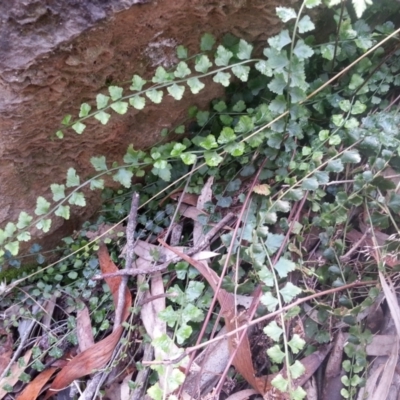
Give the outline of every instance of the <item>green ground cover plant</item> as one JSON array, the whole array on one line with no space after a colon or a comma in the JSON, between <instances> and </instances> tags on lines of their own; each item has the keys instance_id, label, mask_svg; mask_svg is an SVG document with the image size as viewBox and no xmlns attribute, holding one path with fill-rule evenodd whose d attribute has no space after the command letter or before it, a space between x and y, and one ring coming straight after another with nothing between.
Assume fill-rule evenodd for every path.
<instances>
[{"instance_id":1,"label":"green ground cover plant","mask_svg":"<svg viewBox=\"0 0 400 400\"><path fill-rule=\"evenodd\" d=\"M400 80L399 30L390 22L371 26L361 18L353 19L343 4L332 8L336 29L325 43L319 43L309 10L321 4L318 0L305 0L298 9L278 6L277 14L285 25L282 31L270 39L260 55L254 56L252 44L228 34L219 45L211 34L202 35L199 54L191 55L183 45L177 47L178 64L170 71L158 66L150 82L135 74L127 87L111 85L91 103L82 103L79 116L66 115L55 135L60 140L68 134L85 134L85 121L92 117L103 125L134 108L141 111L148 102L159 104L167 94L179 102L188 90L195 94L205 89L204 77L226 87L226 97L214 100L208 110L188 109L189 122L172 129L183 139L164 142L145 151L128 147L121 166L104 155L92 156L93 176L84 182L73 167L68 169L64 181L51 184L52 198L38 197L34 216L22 211L18 220L0 229L0 261L15 268L4 272L1 305L3 309L19 303L21 310L19 317L13 315L4 323L11 328L18 326L20 318L39 319L41 311L32 307L41 299L58 298L65 310L58 322L63 325L62 335L55 335L46 351L35 346L33 370L42 371L47 353L56 358L63 356L66 344L77 345L76 314L84 302L88 304L96 340L102 339L109 330L113 305L110 290L93 278L99 273L97 236L103 235L114 263L123 264L119 256L127 238L122 226L130 211L132 192L141 193L135 238L153 242L174 224L181 222L183 229L179 244L192 245L193 221L189 223L179 211L179 205L168 196L180 189L189 194L201 195L209 178L213 178L212 196L195 222L208 229L222 220L229 211L241 218L238 231L223 232L212 248L219 253L209 264L223 278L221 287L231 294L251 296L259 287L262 292L257 316L265 321L260 328L267 344L263 350L266 365L258 373L271 376L271 389L287 394L294 399L303 399L307 394L297 380L309 373L302 360L330 340L343 322L351 338L345 348L341 396L355 399L359 389L365 384L368 358L365 348L373 336L360 317L379 298L378 273L390 275L399 263L395 255L398 250L400 199L398 180L400 142L398 105ZM184 348L194 345L212 302L213 290L201 279L201 274L187 262L181 261L170 266L162 278L171 297L158 318L167 323L170 335L151 342L163 351L175 344ZM60 259L48 266L39 245L33 245L30 253L36 257L37 272L20 270L19 243L30 241L33 228L48 232L54 218L70 219L71 207L84 207L86 189L102 191L104 206L97 220L86 223L77 235L64 239L64 245L57 249ZM165 375L165 366L157 365L148 381L148 393L155 399L167 398L159 377ZM302 304L290 305L297 300L324 290L347 288L313 301L311 311ZM134 329L143 329L133 316L127 323L122 346L128 350ZM185 376L176 364L171 373L171 393L183 383ZM122 185L116 193L104 187L107 176ZM356 13L360 17L369 2L354 2ZM216 323L216 316L211 316L204 331L210 333ZM145 290L149 284L145 281L137 285L137 292ZM364 248L363 240L370 240L375 250ZM140 305L134 304L131 315L138 316ZM284 310L270 321L267 315ZM302 328L297 332L294 328L302 319ZM105 236L105 230L113 230L113 236ZM135 183L134 177L143 178L142 183ZM169 131L161 134L168 140Z\"/></svg>"}]
</instances>

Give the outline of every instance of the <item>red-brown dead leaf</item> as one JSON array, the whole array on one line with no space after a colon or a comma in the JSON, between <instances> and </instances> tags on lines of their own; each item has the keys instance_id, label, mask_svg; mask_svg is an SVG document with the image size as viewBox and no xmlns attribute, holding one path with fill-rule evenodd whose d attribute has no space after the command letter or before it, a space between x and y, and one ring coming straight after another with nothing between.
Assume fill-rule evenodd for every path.
<instances>
[{"instance_id":1,"label":"red-brown dead leaf","mask_svg":"<svg viewBox=\"0 0 400 400\"><path fill-rule=\"evenodd\" d=\"M104 339L89 348L75 357L59 372L45 396L45 400L49 399L56 392L66 387L75 380L92 373L95 370L103 368L110 359L123 331L122 324L114 332ZM102 274L115 273L118 269L110 258L108 251L105 245L101 245L98 254ZM120 287L121 277L112 277L105 279L111 291L113 298L115 307L117 307L119 285ZM127 319L132 302L132 298L128 289L125 294L125 300L122 321Z\"/></svg>"},{"instance_id":2,"label":"red-brown dead leaf","mask_svg":"<svg viewBox=\"0 0 400 400\"><path fill-rule=\"evenodd\" d=\"M18 396L17 394L16 400L36 400L42 389L58 368L56 367L51 367L41 372L33 381L32 380Z\"/></svg>"},{"instance_id":3,"label":"red-brown dead leaf","mask_svg":"<svg viewBox=\"0 0 400 400\"><path fill-rule=\"evenodd\" d=\"M2 374L7 367L11 359L13 343L12 336L12 334L1 328L0 333L0 375Z\"/></svg>"}]
</instances>

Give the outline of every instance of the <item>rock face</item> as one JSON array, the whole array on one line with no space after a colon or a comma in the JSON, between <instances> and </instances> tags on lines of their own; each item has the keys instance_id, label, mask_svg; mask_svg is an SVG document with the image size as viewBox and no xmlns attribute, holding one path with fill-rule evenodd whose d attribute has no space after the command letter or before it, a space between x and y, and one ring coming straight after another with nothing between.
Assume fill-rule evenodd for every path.
<instances>
[{"instance_id":1,"label":"rock face","mask_svg":"<svg viewBox=\"0 0 400 400\"><path fill-rule=\"evenodd\" d=\"M109 84L129 81L134 73L147 77L151 76L157 65L170 66L175 63L175 47L182 43L194 52L198 50L199 39L204 32L211 32L218 38L229 32L257 45L263 45L268 37L277 33L281 27L274 11L279 1L251 0L173 0L144 1L126 0L7 0L0 3L0 229L9 221L16 221L20 212L25 211L32 215L39 195L51 200L50 183L64 183L67 169L73 166L83 179L94 172L89 161L92 156L106 155L108 160L120 161L130 142L137 149L148 147L158 141L160 129L176 125L185 116L189 106L194 104L204 109L212 98L222 94L221 86L210 86L199 95L187 95L179 102L166 97L160 105L148 105L141 113L132 108L124 117L114 116L106 127L91 121L82 136L70 131L62 141L54 137L63 116L68 113L77 116L81 102L93 103L97 93L104 92ZM84 208L73 207L70 222L54 218L52 228L45 241L49 248L62 236L69 233L98 209L100 195L92 193L89 198L89 206Z\"/></svg>"}]
</instances>

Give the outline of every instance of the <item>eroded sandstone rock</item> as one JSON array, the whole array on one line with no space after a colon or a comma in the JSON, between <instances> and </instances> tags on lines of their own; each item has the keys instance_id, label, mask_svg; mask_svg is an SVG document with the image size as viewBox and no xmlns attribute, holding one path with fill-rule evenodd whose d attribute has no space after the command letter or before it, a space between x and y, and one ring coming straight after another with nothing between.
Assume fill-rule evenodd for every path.
<instances>
[{"instance_id":1,"label":"eroded sandstone rock","mask_svg":"<svg viewBox=\"0 0 400 400\"><path fill-rule=\"evenodd\" d=\"M124 116L114 116L106 127L102 126L96 121L88 121L88 126L82 136L70 131L61 142L53 136L63 116L68 113L77 116L81 102L93 102L97 93L105 91L108 84L129 81L134 73L147 77L151 77L157 65L170 66L175 63L175 46L182 43L194 52L198 50L199 39L204 32L211 32L218 38L228 32L262 47L268 37L277 33L281 27L274 11L277 5L282 6L282 2L259 0L177 0L173 1L163 0L146 2L130 0L47 0L9 0L0 2L0 228L10 221L16 221L20 212L24 210L33 215L37 196L43 196L51 200L50 183L64 183L67 169L73 166L83 178L94 173L89 161L91 156L106 155L108 160L120 161L130 143L137 149L148 147L158 141L160 129L176 125L185 117L188 107L194 104L204 109L211 99L223 93L222 86L210 85L197 96L187 93L179 103L166 95L161 105L150 105L140 112L132 109ZM88 208L73 207L70 221L54 218L51 233L46 235L45 242L49 248L63 235L68 234L84 220L93 215L99 206L99 194L91 192L88 198Z\"/></svg>"}]
</instances>

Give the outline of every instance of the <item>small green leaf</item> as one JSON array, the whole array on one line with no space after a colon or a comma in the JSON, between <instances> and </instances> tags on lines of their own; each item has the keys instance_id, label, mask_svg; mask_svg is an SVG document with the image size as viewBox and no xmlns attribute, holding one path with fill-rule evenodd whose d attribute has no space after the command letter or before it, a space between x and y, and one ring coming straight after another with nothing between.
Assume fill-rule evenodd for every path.
<instances>
[{"instance_id":1,"label":"small green leaf","mask_svg":"<svg viewBox=\"0 0 400 400\"><path fill-rule=\"evenodd\" d=\"M305 190L316 191L319 186L319 184L316 178L306 178L302 183L301 188Z\"/></svg>"},{"instance_id":2,"label":"small green leaf","mask_svg":"<svg viewBox=\"0 0 400 400\"><path fill-rule=\"evenodd\" d=\"M268 39L268 42L271 47L279 52L280 52L283 47L290 43L291 43L291 39L289 35L289 31L287 30L282 30L279 34Z\"/></svg>"},{"instance_id":3,"label":"small green leaf","mask_svg":"<svg viewBox=\"0 0 400 400\"><path fill-rule=\"evenodd\" d=\"M80 109L79 116L80 118L84 117L88 115L91 109L91 107L90 105L86 103L82 103Z\"/></svg>"},{"instance_id":4,"label":"small green leaf","mask_svg":"<svg viewBox=\"0 0 400 400\"><path fill-rule=\"evenodd\" d=\"M314 30L315 28L315 26L308 15L304 15L300 20L298 25L299 33L303 33Z\"/></svg>"},{"instance_id":5,"label":"small green leaf","mask_svg":"<svg viewBox=\"0 0 400 400\"><path fill-rule=\"evenodd\" d=\"M159 160L154 163L154 166L152 172L153 174L160 177L163 180L167 182L170 181L171 177L171 172L172 166L164 160Z\"/></svg>"},{"instance_id":6,"label":"small green leaf","mask_svg":"<svg viewBox=\"0 0 400 400\"><path fill-rule=\"evenodd\" d=\"M279 95L283 94L283 91L287 85L287 83L284 77L284 74L278 74L278 72L268 85L268 88L273 92Z\"/></svg>"},{"instance_id":7,"label":"small green leaf","mask_svg":"<svg viewBox=\"0 0 400 400\"><path fill-rule=\"evenodd\" d=\"M72 115L68 114L66 115L65 115L61 122L61 124L66 126L69 125L70 122L72 118Z\"/></svg>"},{"instance_id":8,"label":"small green leaf","mask_svg":"<svg viewBox=\"0 0 400 400\"><path fill-rule=\"evenodd\" d=\"M106 125L108 122L111 116L110 114L105 112L106 111L101 111L94 115L94 118L98 120L101 124Z\"/></svg>"},{"instance_id":9,"label":"small green leaf","mask_svg":"<svg viewBox=\"0 0 400 400\"><path fill-rule=\"evenodd\" d=\"M52 183L50 187L53 194L53 201L55 201L56 202L65 198L65 185L53 184Z\"/></svg>"},{"instance_id":10,"label":"small green leaf","mask_svg":"<svg viewBox=\"0 0 400 400\"><path fill-rule=\"evenodd\" d=\"M234 129L235 132L242 133L247 133L251 131L254 127L254 123L252 119L247 115L242 115L239 119L239 120Z\"/></svg>"},{"instance_id":11,"label":"small green leaf","mask_svg":"<svg viewBox=\"0 0 400 400\"><path fill-rule=\"evenodd\" d=\"M227 106L225 102L221 100L222 101L220 101L213 106L213 109L218 112L222 112L227 109Z\"/></svg>"},{"instance_id":12,"label":"small green leaf","mask_svg":"<svg viewBox=\"0 0 400 400\"><path fill-rule=\"evenodd\" d=\"M55 133L56 135L59 139L63 139L64 138L64 134L62 130L59 130Z\"/></svg>"},{"instance_id":13,"label":"small green leaf","mask_svg":"<svg viewBox=\"0 0 400 400\"><path fill-rule=\"evenodd\" d=\"M271 292L267 292L263 294L260 300L262 304L263 304L267 307L268 311L272 312L275 311L278 304L279 303L277 298L273 296Z\"/></svg>"},{"instance_id":14,"label":"small green leaf","mask_svg":"<svg viewBox=\"0 0 400 400\"><path fill-rule=\"evenodd\" d=\"M156 104L162 103L161 102L163 97L163 91L159 90L152 89L148 91L146 91L146 95L150 100Z\"/></svg>"},{"instance_id":15,"label":"small green leaf","mask_svg":"<svg viewBox=\"0 0 400 400\"><path fill-rule=\"evenodd\" d=\"M86 201L84 196L83 193L79 192L73 192L68 201L71 205L75 205L83 207L86 206Z\"/></svg>"},{"instance_id":16,"label":"small green leaf","mask_svg":"<svg viewBox=\"0 0 400 400\"><path fill-rule=\"evenodd\" d=\"M292 338L288 343L293 353L296 354L303 349L305 345L305 341L297 334L294 334Z\"/></svg>"},{"instance_id":17,"label":"small green leaf","mask_svg":"<svg viewBox=\"0 0 400 400\"><path fill-rule=\"evenodd\" d=\"M30 226L29 225L33 219L33 217L28 214L24 211L21 211L18 218L17 228L20 229L22 229L28 226Z\"/></svg>"},{"instance_id":18,"label":"small green leaf","mask_svg":"<svg viewBox=\"0 0 400 400\"><path fill-rule=\"evenodd\" d=\"M251 58L251 55L253 48L254 47L245 41L246 40L240 39L238 48L238 52L236 56L241 60L247 60Z\"/></svg>"},{"instance_id":19,"label":"small green leaf","mask_svg":"<svg viewBox=\"0 0 400 400\"><path fill-rule=\"evenodd\" d=\"M353 74L351 77L351 79L348 87L349 87L350 90L355 90L364 83L364 79L358 74Z\"/></svg>"},{"instance_id":20,"label":"small green leaf","mask_svg":"<svg viewBox=\"0 0 400 400\"><path fill-rule=\"evenodd\" d=\"M67 174L67 179L66 186L68 187L72 187L79 186L80 182L80 178L79 177L76 173L76 170L72 167L68 169Z\"/></svg>"},{"instance_id":21,"label":"small green leaf","mask_svg":"<svg viewBox=\"0 0 400 400\"><path fill-rule=\"evenodd\" d=\"M274 266L274 268L278 273L281 278L285 278L289 272L291 272L295 270L296 266L294 262L283 257L282 256Z\"/></svg>"},{"instance_id":22,"label":"small green leaf","mask_svg":"<svg viewBox=\"0 0 400 400\"><path fill-rule=\"evenodd\" d=\"M328 60L333 60L335 50L335 46L332 44L322 44L321 47L321 53L322 57ZM339 50L340 48L339 46L337 51L339 55L340 52Z\"/></svg>"},{"instance_id":23,"label":"small green leaf","mask_svg":"<svg viewBox=\"0 0 400 400\"><path fill-rule=\"evenodd\" d=\"M184 164L189 165L193 165L196 161L197 158L195 154L190 153L186 152L188 153L184 153L180 154L180 157L184 163Z\"/></svg>"},{"instance_id":24,"label":"small green leaf","mask_svg":"<svg viewBox=\"0 0 400 400\"><path fill-rule=\"evenodd\" d=\"M116 112L121 115L125 114L127 112L128 108L128 102L122 101L118 101L116 102L111 104L111 108Z\"/></svg>"},{"instance_id":25,"label":"small green leaf","mask_svg":"<svg viewBox=\"0 0 400 400\"><path fill-rule=\"evenodd\" d=\"M285 23L292 19L296 18L297 17L297 13L296 12L293 8L281 7L276 7L276 12L279 18Z\"/></svg>"},{"instance_id":26,"label":"small green leaf","mask_svg":"<svg viewBox=\"0 0 400 400\"><path fill-rule=\"evenodd\" d=\"M179 78L183 78L191 74L191 71L188 66L186 62L182 61L180 62L179 62L174 73L175 77Z\"/></svg>"},{"instance_id":27,"label":"small green leaf","mask_svg":"<svg viewBox=\"0 0 400 400\"><path fill-rule=\"evenodd\" d=\"M185 87L181 85L178 85L174 83L173 85L167 87L167 90L172 97L176 100L181 100L183 96L185 89Z\"/></svg>"},{"instance_id":28,"label":"small green leaf","mask_svg":"<svg viewBox=\"0 0 400 400\"><path fill-rule=\"evenodd\" d=\"M363 14L367 7L368 6L373 4L372 0L353 0L352 3L354 7L357 18L361 18Z\"/></svg>"},{"instance_id":29,"label":"small green leaf","mask_svg":"<svg viewBox=\"0 0 400 400\"><path fill-rule=\"evenodd\" d=\"M294 285L290 282L287 282L285 286L279 291L282 296L283 300L287 303L291 302L294 298L302 292L302 289L301 289Z\"/></svg>"},{"instance_id":30,"label":"small green leaf","mask_svg":"<svg viewBox=\"0 0 400 400\"><path fill-rule=\"evenodd\" d=\"M345 120L342 114L335 114L331 116L332 120L332 121L336 126L341 127L343 124Z\"/></svg>"},{"instance_id":31,"label":"small green leaf","mask_svg":"<svg viewBox=\"0 0 400 400\"><path fill-rule=\"evenodd\" d=\"M85 131L86 125L78 121L79 122L77 122L72 125L72 129L76 131L75 132L79 134L83 133L84 129Z\"/></svg>"},{"instance_id":32,"label":"small green leaf","mask_svg":"<svg viewBox=\"0 0 400 400\"><path fill-rule=\"evenodd\" d=\"M56 209L55 214L55 215L59 216L67 220L70 218L70 208L68 205L64 206L65 205L61 205Z\"/></svg>"},{"instance_id":33,"label":"small green leaf","mask_svg":"<svg viewBox=\"0 0 400 400\"><path fill-rule=\"evenodd\" d=\"M39 216L40 215L46 214L49 210L50 206L50 204L44 197L40 196L37 199L36 209L35 210L35 214Z\"/></svg>"},{"instance_id":34,"label":"small green leaf","mask_svg":"<svg viewBox=\"0 0 400 400\"><path fill-rule=\"evenodd\" d=\"M232 67L232 70L233 74L243 82L247 82L250 70L250 67L241 65L236 65Z\"/></svg>"},{"instance_id":35,"label":"small green leaf","mask_svg":"<svg viewBox=\"0 0 400 400\"><path fill-rule=\"evenodd\" d=\"M176 157L180 155L186 148L186 146L180 143L175 143L173 148L170 154L172 155L170 156Z\"/></svg>"},{"instance_id":36,"label":"small green leaf","mask_svg":"<svg viewBox=\"0 0 400 400\"><path fill-rule=\"evenodd\" d=\"M50 230L51 224L52 223L51 219L41 219L36 225L37 229L39 229L46 233Z\"/></svg>"},{"instance_id":37,"label":"small green leaf","mask_svg":"<svg viewBox=\"0 0 400 400\"><path fill-rule=\"evenodd\" d=\"M283 331L283 329L277 325L276 321L271 321L263 330L263 332L267 335L273 340L277 342L280 340L280 336L282 335Z\"/></svg>"},{"instance_id":38,"label":"small green leaf","mask_svg":"<svg viewBox=\"0 0 400 400\"><path fill-rule=\"evenodd\" d=\"M98 94L96 97L96 101L97 109L99 110L106 107L108 104L108 100L109 102L110 97L106 96L102 94Z\"/></svg>"},{"instance_id":39,"label":"small green leaf","mask_svg":"<svg viewBox=\"0 0 400 400\"><path fill-rule=\"evenodd\" d=\"M218 141L219 144L225 144L230 142L236 140L236 135L233 129L229 127L224 127L219 136Z\"/></svg>"},{"instance_id":40,"label":"small green leaf","mask_svg":"<svg viewBox=\"0 0 400 400\"><path fill-rule=\"evenodd\" d=\"M261 60L255 64L255 68L262 74L271 77L273 74L273 70L268 62L264 60Z\"/></svg>"},{"instance_id":41,"label":"small green leaf","mask_svg":"<svg viewBox=\"0 0 400 400\"><path fill-rule=\"evenodd\" d=\"M199 143L200 146L207 150L210 150L218 147L218 145L215 139L215 136L213 135L209 135L201 141Z\"/></svg>"},{"instance_id":42,"label":"small green leaf","mask_svg":"<svg viewBox=\"0 0 400 400\"><path fill-rule=\"evenodd\" d=\"M361 157L358 151L359 150L350 150L343 152L341 159L341 161L344 163L358 163L361 161Z\"/></svg>"},{"instance_id":43,"label":"small green leaf","mask_svg":"<svg viewBox=\"0 0 400 400\"><path fill-rule=\"evenodd\" d=\"M280 346L277 344L268 349L267 352L268 355L274 363L278 363L278 364L282 363L285 357L285 353L281 351Z\"/></svg>"},{"instance_id":44,"label":"small green leaf","mask_svg":"<svg viewBox=\"0 0 400 400\"><path fill-rule=\"evenodd\" d=\"M109 86L108 89L109 93L111 97L112 101L114 101L114 102L122 97L123 93L123 88L116 86Z\"/></svg>"},{"instance_id":45,"label":"small green leaf","mask_svg":"<svg viewBox=\"0 0 400 400\"><path fill-rule=\"evenodd\" d=\"M399 195L395 193L391 193L390 198L388 204L389 208L396 213L400 214L400 195Z\"/></svg>"},{"instance_id":46,"label":"small green leaf","mask_svg":"<svg viewBox=\"0 0 400 400\"><path fill-rule=\"evenodd\" d=\"M214 152L205 152L204 155L206 164L209 166L214 167L218 166L223 160L223 156L222 158L218 153Z\"/></svg>"},{"instance_id":47,"label":"small green leaf","mask_svg":"<svg viewBox=\"0 0 400 400\"><path fill-rule=\"evenodd\" d=\"M268 107L270 111L276 114L281 114L286 111L287 105L286 99L285 96L281 95L277 95L274 100L271 101Z\"/></svg>"},{"instance_id":48,"label":"small green leaf","mask_svg":"<svg viewBox=\"0 0 400 400\"><path fill-rule=\"evenodd\" d=\"M305 0L305 6L310 9L315 7L321 4L321 0Z\"/></svg>"},{"instance_id":49,"label":"small green leaf","mask_svg":"<svg viewBox=\"0 0 400 400\"><path fill-rule=\"evenodd\" d=\"M197 122L201 127L204 126L205 126L209 119L209 111L198 111L196 115Z\"/></svg>"},{"instance_id":50,"label":"small green leaf","mask_svg":"<svg viewBox=\"0 0 400 400\"><path fill-rule=\"evenodd\" d=\"M10 222L8 222L4 230L5 234L7 238L11 238L17 229L16 225L14 223Z\"/></svg>"},{"instance_id":51,"label":"small green leaf","mask_svg":"<svg viewBox=\"0 0 400 400\"><path fill-rule=\"evenodd\" d=\"M132 79L132 85L130 86L130 90L133 91L141 91L143 86L145 85L147 81L143 79L139 76L135 74Z\"/></svg>"},{"instance_id":52,"label":"small green leaf","mask_svg":"<svg viewBox=\"0 0 400 400\"><path fill-rule=\"evenodd\" d=\"M15 242L10 242L5 245L4 248L10 252L12 256L17 256L19 251L19 242L17 241L13 241Z\"/></svg>"},{"instance_id":53,"label":"small green leaf","mask_svg":"<svg viewBox=\"0 0 400 400\"><path fill-rule=\"evenodd\" d=\"M229 81L231 76L230 73L226 72L219 71L213 78L213 81L222 85L226 87L229 86L230 82Z\"/></svg>"},{"instance_id":54,"label":"small green leaf","mask_svg":"<svg viewBox=\"0 0 400 400\"><path fill-rule=\"evenodd\" d=\"M233 55L233 53L220 44L217 49L216 55L215 58L215 64L218 66L226 66L228 65L230 60Z\"/></svg>"},{"instance_id":55,"label":"small green leaf","mask_svg":"<svg viewBox=\"0 0 400 400\"><path fill-rule=\"evenodd\" d=\"M240 112L244 111L247 107L244 101L242 100L240 100L232 107L232 111L236 112Z\"/></svg>"},{"instance_id":56,"label":"small green leaf","mask_svg":"<svg viewBox=\"0 0 400 400\"><path fill-rule=\"evenodd\" d=\"M294 364L290 366L291 376L293 379L297 379L298 378L304 374L306 370L304 366L300 361L296 360Z\"/></svg>"},{"instance_id":57,"label":"small green leaf","mask_svg":"<svg viewBox=\"0 0 400 400\"><path fill-rule=\"evenodd\" d=\"M342 161L340 159L336 159L328 162L326 169L327 172L334 172L339 173L337 172L342 172L344 168Z\"/></svg>"},{"instance_id":58,"label":"small green leaf","mask_svg":"<svg viewBox=\"0 0 400 400\"><path fill-rule=\"evenodd\" d=\"M127 164L137 164L141 158L142 159L145 155L145 153L141 151L135 151L132 144L130 144L127 149L127 151L125 155L124 156L123 161Z\"/></svg>"},{"instance_id":59,"label":"small green leaf","mask_svg":"<svg viewBox=\"0 0 400 400\"><path fill-rule=\"evenodd\" d=\"M160 320L166 322L169 327L173 328L178 320L179 318L179 313L175 311L171 305L168 306L158 313L158 318L159 316Z\"/></svg>"},{"instance_id":60,"label":"small green leaf","mask_svg":"<svg viewBox=\"0 0 400 400\"><path fill-rule=\"evenodd\" d=\"M176 50L177 52L177 57L180 59L184 59L188 58L188 52L187 48L182 45L179 45Z\"/></svg>"},{"instance_id":61,"label":"small green leaf","mask_svg":"<svg viewBox=\"0 0 400 400\"><path fill-rule=\"evenodd\" d=\"M277 250L281 247L285 237L281 234L277 234L269 233L265 242L265 244L267 248L268 253L270 256L276 253Z\"/></svg>"},{"instance_id":62,"label":"small green leaf","mask_svg":"<svg viewBox=\"0 0 400 400\"><path fill-rule=\"evenodd\" d=\"M135 95L135 96L130 98L129 100L129 104L138 110L142 110L145 106L145 98L141 96Z\"/></svg>"},{"instance_id":63,"label":"small green leaf","mask_svg":"<svg viewBox=\"0 0 400 400\"><path fill-rule=\"evenodd\" d=\"M113 180L122 184L124 187L129 188L131 187L132 183L132 181L133 173L125 168L120 168L113 176Z\"/></svg>"},{"instance_id":64,"label":"small green leaf","mask_svg":"<svg viewBox=\"0 0 400 400\"><path fill-rule=\"evenodd\" d=\"M7 236L4 230L2 229L0 229L0 245L2 245L7 238ZM1 254L0 257L2 256Z\"/></svg>"},{"instance_id":65,"label":"small green leaf","mask_svg":"<svg viewBox=\"0 0 400 400\"><path fill-rule=\"evenodd\" d=\"M211 66L212 68L212 63L207 56L203 54L204 55L197 56L195 62L195 70L198 72L203 73L207 73L208 70Z\"/></svg>"},{"instance_id":66,"label":"small green leaf","mask_svg":"<svg viewBox=\"0 0 400 400\"><path fill-rule=\"evenodd\" d=\"M78 273L75 271L71 271L70 273L69 271L68 277L73 280L74 280L78 277Z\"/></svg>"},{"instance_id":67,"label":"small green leaf","mask_svg":"<svg viewBox=\"0 0 400 400\"><path fill-rule=\"evenodd\" d=\"M154 77L152 78L152 82L155 83L165 83L171 81L172 78L171 74L168 73L162 66L158 66L155 73Z\"/></svg>"},{"instance_id":68,"label":"small green leaf","mask_svg":"<svg viewBox=\"0 0 400 400\"><path fill-rule=\"evenodd\" d=\"M239 156L243 155L245 149L245 145L243 142L235 143L237 142L232 143L227 144L224 149L229 154L235 157L239 157Z\"/></svg>"},{"instance_id":69,"label":"small green leaf","mask_svg":"<svg viewBox=\"0 0 400 400\"><path fill-rule=\"evenodd\" d=\"M209 33L205 33L201 38L201 40L200 47L201 51L210 51L213 47L215 43L215 39L213 35Z\"/></svg>"},{"instance_id":70,"label":"small green leaf","mask_svg":"<svg viewBox=\"0 0 400 400\"><path fill-rule=\"evenodd\" d=\"M31 238L31 234L29 232L25 231L26 232L20 232L22 233L18 234L17 239L18 241L22 241L26 242L30 240Z\"/></svg>"},{"instance_id":71,"label":"small green leaf","mask_svg":"<svg viewBox=\"0 0 400 400\"><path fill-rule=\"evenodd\" d=\"M301 39L299 40L298 40L293 51L293 52L300 60L310 58L314 53L314 52L310 46L306 45L302 39Z\"/></svg>"},{"instance_id":72,"label":"small green leaf","mask_svg":"<svg viewBox=\"0 0 400 400\"><path fill-rule=\"evenodd\" d=\"M97 157L92 157L90 160L91 163L96 171L107 171L106 158L105 156L101 156Z\"/></svg>"},{"instance_id":73,"label":"small green leaf","mask_svg":"<svg viewBox=\"0 0 400 400\"><path fill-rule=\"evenodd\" d=\"M192 77L194 78L189 78L187 81L188 86L189 86L192 93L195 94L199 93L205 86L197 77Z\"/></svg>"},{"instance_id":74,"label":"small green leaf","mask_svg":"<svg viewBox=\"0 0 400 400\"><path fill-rule=\"evenodd\" d=\"M100 190L104 189L104 180L102 179L91 179L90 182L90 188L91 190L100 189Z\"/></svg>"},{"instance_id":75,"label":"small green leaf","mask_svg":"<svg viewBox=\"0 0 400 400\"><path fill-rule=\"evenodd\" d=\"M287 392L288 386L288 380L284 378L283 377L281 374L278 374L275 378L271 380L271 384L280 391L284 393ZM268 351L267 352L268 354Z\"/></svg>"},{"instance_id":76,"label":"small green leaf","mask_svg":"<svg viewBox=\"0 0 400 400\"><path fill-rule=\"evenodd\" d=\"M362 114L367 108L367 106L359 101L360 100L356 100L356 101L353 106L351 110L351 114L355 115L360 114Z\"/></svg>"}]
</instances>

